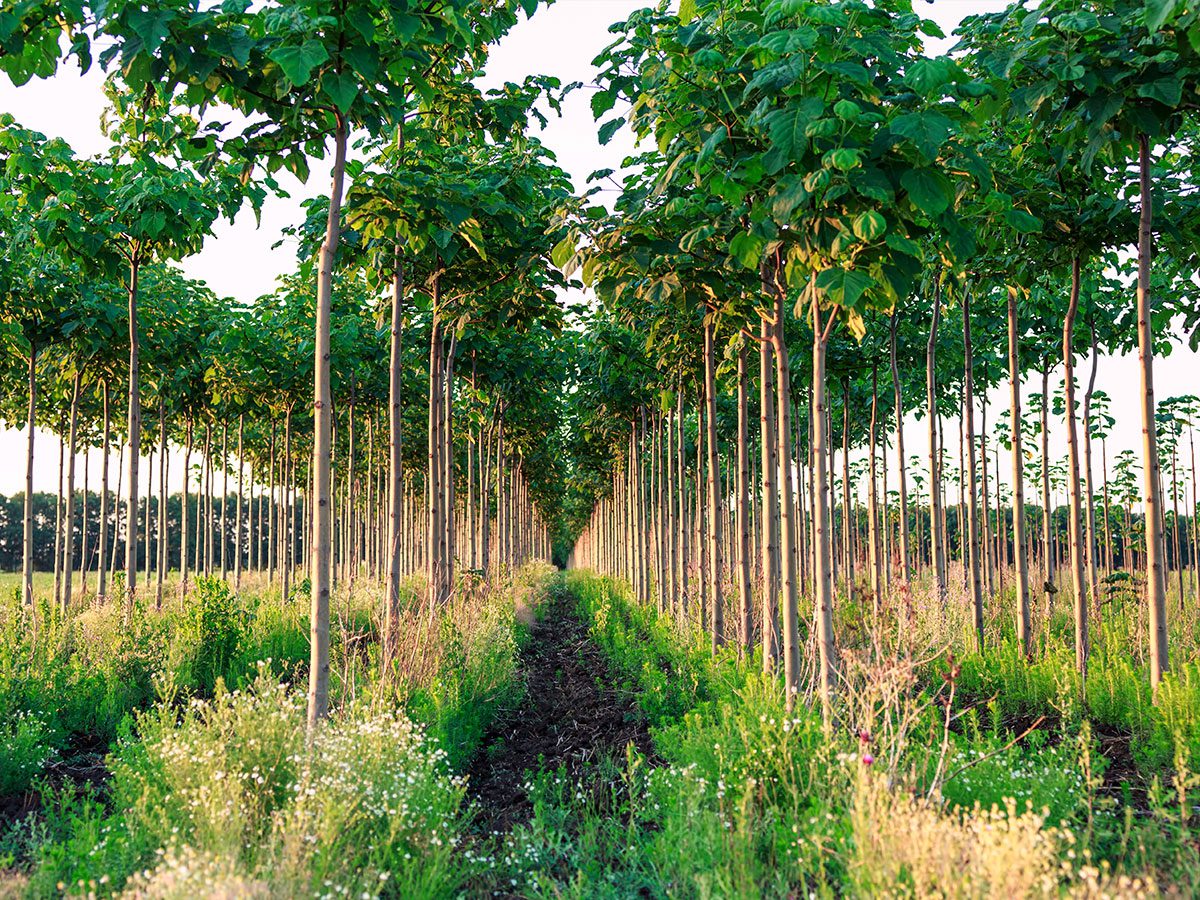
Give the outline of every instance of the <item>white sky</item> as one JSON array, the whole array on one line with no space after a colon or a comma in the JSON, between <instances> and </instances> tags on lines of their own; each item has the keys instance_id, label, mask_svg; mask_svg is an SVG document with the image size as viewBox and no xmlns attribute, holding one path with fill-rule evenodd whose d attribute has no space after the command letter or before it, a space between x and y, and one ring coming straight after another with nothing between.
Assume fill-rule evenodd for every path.
<instances>
[{"instance_id":1,"label":"white sky","mask_svg":"<svg viewBox=\"0 0 1200 900\"><path fill-rule=\"evenodd\" d=\"M488 83L498 83L540 73L589 84L593 78L592 57L609 42L608 26L649 3L626 0L559 0L518 25L494 51L488 69ZM251 212L244 212L233 224L220 222L200 253L183 264L188 275L206 280L217 293L248 301L273 289L277 275L294 269L294 250L289 246L271 250L284 227L299 220L301 199L327 189L329 167L315 164L307 186L284 180L291 199L273 198L267 202L258 229ZM69 67L53 78L16 88L0 79L0 111L10 112L21 124L67 140L83 156L100 151L107 145L98 125L104 102L97 72L82 77ZM606 147L599 146L589 104L591 92L586 88L569 96L562 118L554 118L541 136L582 190L588 173L601 168L616 168L632 146L622 132ZM1137 448L1140 436L1137 359L1132 356L1102 359L1096 386L1110 394L1118 424L1110 444L1110 460L1120 449ZM1177 394L1200 393L1200 369L1195 355L1183 348L1155 364L1158 399ZM0 495L24 490L24 434L0 428ZM1004 8L1001 0L937 0L931 3L916 2L918 12L936 20L948 34L965 15ZM39 432L35 490L53 491L57 481L57 440ZM927 454L924 424L915 421L905 430L908 453ZM957 425L946 424L946 441L957 464ZM1007 402L1002 390L988 400L990 421ZM1065 439L1061 430L1052 430L1053 446L1065 456ZM178 489L181 460L171 459L173 489ZM91 484L99 484L99 461L92 460ZM1089 362L1086 358L1078 361L1080 377L1087 377ZM934 43L930 51L943 51L950 41ZM1007 480L1008 462L1004 459L1001 472ZM895 486L894 464L888 486Z\"/></svg>"}]
</instances>

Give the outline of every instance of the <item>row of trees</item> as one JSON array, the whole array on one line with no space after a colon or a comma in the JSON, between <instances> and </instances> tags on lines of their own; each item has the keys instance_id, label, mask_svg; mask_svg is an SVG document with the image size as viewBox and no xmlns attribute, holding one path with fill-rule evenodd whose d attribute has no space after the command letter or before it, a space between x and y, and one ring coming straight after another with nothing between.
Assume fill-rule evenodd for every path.
<instances>
[{"instance_id":1,"label":"row of trees","mask_svg":"<svg viewBox=\"0 0 1200 900\"><path fill-rule=\"evenodd\" d=\"M887 426L900 475L896 582L905 583L920 569L944 603L950 576L945 484L955 441L944 421L958 420L964 568L979 646L986 640L983 614L991 517L982 515L999 486L985 447L1026 446L1023 380L1040 376L1042 548L1052 546L1047 415L1063 416L1067 435L1066 594L1075 613L1078 669L1087 672L1089 613L1101 600L1092 448L1099 437L1094 376L1102 355L1137 347L1141 359L1143 551L1152 684L1167 669L1162 438L1191 431L1193 400L1180 397L1160 420L1153 389L1153 357L1169 347L1161 336L1174 316L1195 323L1187 116L1196 93L1197 50L1188 32L1195 15L1171 3L1060 1L965 19L954 55L929 58L921 42L941 32L904 2L699 2L633 14L600 59L604 87L593 100L603 139L626 124L656 147L634 159L615 213L593 223L581 216L555 257L594 286L605 305L593 329L600 415L582 413L584 525L575 558L631 578L644 596L698 596L716 647L726 640L724 584L736 583L739 637L748 642L752 595L761 595L765 665L782 663L788 687L798 690L799 596L812 597L821 695L828 714L839 654L833 630L834 574L864 566L877 613L888 596L879 485ZM866 553L835 552L835 456L840 442L843 490L848 490L850 448L866 446ZM928 433L926 544L916 546L903 416L919 409ZM1034 539L1020 514L1012 519L1017 631L1024 652L1031 652ZM1005 376L1012 387L1004 432L993 436L978 418L981 396ZM723 472L718 380L737 396ZM1026 454L1011 453L1012 508L1026 511ZM644 361L639 384L622 384L608 372L632 353ZM700 437L690 474L685 470L682 422L694 416ZM1046 392L1049 372L1061 363L1065 390L1056 410ZM1055 553L1041 552L1045 590L1056 591ZM696 586L677 567L690 555L704 558ZM1082 390L1075 360L1085 351L1094 358ZM843 495L840 532L849 535L852 502Z\"/></svg>"},{"instance_id":2,"label":"row of trees","mask_svg":"<svg viewBox=\"0 0 1200 900\"><path fill-rule=\"evenodd\" d=\"M559 433L554 391L565 381L555 352L563 312L553 300L562 279L549 263L552 211L570 194L566 177L526 129L538 100L557 107L559 85L538 78L483 94L475 85L488 49L536 2L452 0L423 8L398 0L324 4L307 1L256 5L240 0L205 9L194 3L72 3L26 4L2 26L0 64L16 82L53 73L63 49L88 68L95 47L108 74L112 151L100 160L78 159L63 145L4 121L5 336L24 358L25 415L6 410L6 419L27 426L30 503L41 354L53 343L72 371L67 457L73 463L80 445L80 414L102 395L101 453L125 447L125 587L130 601L137 585L137 515L144 444L183 447L185 472L237 469L240 493L267 495L270 521L298 522L311 590L310 728L327 714L329 603L336 557L350 573L366 557L386 573L385 669L399 628L400 582L413 565L425 570L431 604L446 602L459 560L484 569L548 553ZM332 149L332 181L295 231L302 253L297 275L247 309L216 300L207 319L172 286L159 291L200 321L190 335L151 362L141 343L176 341L180 330L169 324L159 334L145 308L154 277L171 278L165 263L196 251L216 219L264 202L282 168L306 179L310 160ZM297 535L280 536L279 552L267 558L288 592ZM128 361L105 369L76 347L75 332L106 354L123 345ZM85 295L104 307L108 333L72 319ZM107 398L115 388L127 393L125 420L110 430ZM26 597L32 596L32 515L25 515ZM410 433L419 428L414 388L426 393L423 443ZM153 410L159 437L144 442L142 416ZM230 111L240 114L240 131L220 122ZM157 493L166 497L166 466L160 464ZM110 314L116 288L124 301L119 315ZM212 495L211 478L202 476L205 505ZM69 465L67 506L76 495ZM152 385L147 366L164 374Z\"/></svg>"}]
</instances>

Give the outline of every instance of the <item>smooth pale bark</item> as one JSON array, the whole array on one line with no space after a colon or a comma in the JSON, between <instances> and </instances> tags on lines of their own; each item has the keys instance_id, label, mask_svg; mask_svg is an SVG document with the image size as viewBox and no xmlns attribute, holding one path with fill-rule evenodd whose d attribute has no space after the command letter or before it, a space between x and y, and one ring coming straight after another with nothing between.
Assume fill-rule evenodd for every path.
<instances>
[{"instance_id":1,"label":"smooth pale bark","mask_svg":"<svg viewBox=\"0 0 1200 900\"><path fill-rule=\"evenodd\" d=\"M141 259L136 250L131 258L128 291L128 326L129 343L127 428L129 449L129 462L126 507L125 577L126 605L126 619L131 618L137 579L137 528L139 504L138 466L140 453L141 423L138 316L138 282Z\"/></svg>"},{"instance_id":2,"label":"smooth pale bark","mask_svg":"<svg viewBox=\"0 0 1200 900\"><path fill-rule=\"evenodd\" d=\"M35 452L35 428L37 395L36 376L36 365L37 349L36 344L31 343L27 379L27 423L26 474L23 519L23 565L22 569L23 603L30 607L33 603L33 479Z\"/></svg>"},{"instance_id":3,"label":"smooth pale bark","mask_svg":"<svg viewBox=\"0 0 1200 900\"><path fill-rule=\"evenodd\" d=\"M842 389L842 511L841 509L843 574L847 596L853 596L854 588L855 570L853 540L854 524L852 496L852 487L849 458L850 453L849 438L849 377L844 375Z\"/></svg>"},{"instance_id":4,"label":"smooth pale bark","mask_svg":"<svg viewBox=\"0 0 1200 900\"><path fill-rule=\"evenodd\" d=\"M1141 382L1140 389L1143 436L1143 480L1146 541L1146 602L1149 632L1151 684L1155 691L1169 668L1166 611L1166 586L1163 558L1162 505L1153 374L1154 341L1150 292L1153 236L1151 168L1149 137L1141 133L1139 142L1140 221L1139 225L1137 299L1139 357Z\"/></svg>"},{"instance_id":5,"label":"smooth pale bark","mask_svg":"<svg viewBox=\"0 0 1200 900\"><path fill-rule=\"evenodd\" d=\"M1072 261L1072 279L1069 302L1063 326L1063 344L1065 408L1068 451L1068 485L1070 514L1068 522L1071 584L1075 626L1076 667L1082 681L1086 676L1089 651L1087 607L1084 583L1083 536L1081 532L1082 506L1080 487L1080 470L1075 390L1073 334L1078 309L1080 290L1080 260L1076 256Z\"/></svg>"},{"instance_id":6,"label":"smooth pale bark","mask_svg":"<svg viewBox=\"0 0 1200 900\"><path fill-rule=\"evenodd\" d=\"M1049 437L1048 415L1049 411L1049 364L1043 361L1040 419L1041 457L1042 525L1042 542L1044 589L1046 597L1046 612L1048 621L1055 591L1054 581L1056 568L1052 529L1051 512Z\"/></svg>"},{"instance_id":7,"label":"smooth pale bark","mask_svg":"<svg viewBox=\"0 0 1200 900\"><path fill-rule=\"evenodd\" d=\"M100 510L99 515L97 597L102 601L106 599L109 567L108 562L109 470L111 434L110 395L109 384L106 378L102 384L102 446Z\"/></svg>"},{"instance_id":8,"label":"smooth pale bark","mask_svg":"<svg viewBox=\"0 0 1200 900\"><path fill-rule=\"evenodd\" d=\"M61 605L63 524L63 502L65 462L65 439L59 435L58 441L59 445L58 478L56 497L55 522L55 533L53 571L54 578L53 587L53 599L56 607Z\"/></svg>"},{"instance_id":9,"label":"smooth pale bark","mask_svg":"<svg viewBox=\"0 0 1200 900\"><path fill-rule=\"evenodd\" d=\"M219 553L220 575L222 581L226 580L228 568L227 561L227 552L229 540L229 535L227 522L228 506L229 465L228 442L228 422L223 420L222 425L221 456L221 464L222 482L218 529L219 539Z\"/></svg>"},{"instance_id":10,"label":"smooth pale bark","mask_svg":"<svg viewBox=\"0 0 1200 900\"><path fill-rule=\"evenodd\" d=\"M835 670L836 650L833 631L833 559L831 533L832 523L826 483L827 474L826 455L828 451L826 381L825 362L829 326L822 323L816 291L812 291L811 311L813 334L813 449L816 480L813 513L813 527L815 547L815 610L819 656L818 687L826 731L832 727L832 703L835 684ZM831 312L829 323L835 321Z\"/></svg>"},{"instance_id":11,"label":"smooth pale bark","mask_svg":"<svg viewBox=\"0 0 1200 900\"><path fill-rule=\"evenodd\" d=\"M160 458L158 476L158 501L157 520L158 536L155 578L155 608L161 610L167 554L167 500L168 454L165 408L164 401L160 395L158 407Z\"/></svg>"},{"instance_id":12,"label":"smooth pale bark","mask_svg":"<svg viewBox=\"0 0 1200 900\"><path fill-rule=\"evenodd\" d=\"M1017 292L1014 286L1008 289L1007 308L1008 358L1010 381L1010 404L1013 494L1013 551L1016 574L1016 620L1018 641L1025 656L1029 658L1031 651L1031 623L1028 578L1028 559L1026 551L1022 418L1020 387L1019 341L1016 305Z\"/></svg>"},{"instance_id":13,"label":"smooth pale bark","mask_svg":"<svg viewBox=\"0 0 1200 900\"><path fill-rule=\"evenodd\" d=\"M329 616L332 524L331 471L332 402L330 378L331 332L331 306L333 270L340 230L340 220L346 157L347 125L339 116L334 136L335 154L325 238L320 251L315 328L313 494L314 498L310 564L311 568L310 663L307 720L309 736L328 713L329 643Z\"/></svg>"},{"instance_id":14,"label":"smooth pale bark","mask_svg":"<svg viewBox=\"0 0 1200 900\"><path fill-rule=\"evenodd\" d=\"M82 373L75 372L71 384L71 423L67 431L67 489L64 532L62 538L62 594L60 610L66 617L67 607L71 605L71 595L74 589L73 579L74 571L74 494L74 473L76 473L76 452L79 436L79 386L83 379Z\"/></svg>"},{"instance_id":15,"label":"smooth pale bark","mask_svg":"<svg viewBox=\"0 0 1200 900\"><path fill-rule=\"evenodd\" d=\"M941 288L939 283L935 293L933 313L926 351L926 378L927 390L926 407L929 434L930 488L930 557L933 580L933 594L937 602L944 603L946 599L946 561L942 512L941 489L941 461L936 400L936 341L940 318Z\"/></svg>"},{"instance_id":16,"label":"smooth pale bark","mask_svg":"<svg viewBox=\"0 0 1200 900\"><path fill-rule=\"evenodd\" d=\"M877 617L881 610L883 586L882 581L882 567L877 488L877 476L878 374L877 365L872 365L872 395L870 413L869 438L868 495L868 522L869 562L871 573L872 597L873 610Z\"/></svg>"},{"instance_id":17,"label":"smooth pale bark","mask_svg":"<svg viewBox=\"0 0 1200 900\"><path fill-rule=\"evenodd\" d=\"M981 397L980 444L979 452L980 464L980 503L982 532L981 537L981 546L984 582L988 597L993 597L995 593L994 571L995 567L994 537L991 525L987 434L988 436L988 413L987 393L985 389Z\"/></svg>"},{"instance_id":18,"label":"smooth pale bark","mask_svg":"<svg viewBox=\"0 0 1200 900\"><path fill-rule=\"evenodd\" d=\"M400 599L400 587L402 576L403 473L402 466L403 387L402 374L403 304L403 272L398 245L394 252L394 271L392 283L390 342L389 359L389 419L387 567L385 629L382 653L384 673L390 672L399 637Z\"/></svg>"},{"instance_id":19,"label":"smooth pale bark","mask_svg":"<svg viewBox=\"0 0 1200 900\"><path fill-rule=\"evenodd\" d=\"M975 428L974 415L973 352L970 315L970 291L964 291L962 300L964 351L964 380L963 395L967 466L965 474L965 489L959 492L964 495L967 515L967 551L964 555L964 561L969 567L969 586L973 604L974 620L978 650L982 653L984 645L984 626L981 572L979 556L979 534L978 509L976 493L977 471L974 449ZM964 477L960 463L960 478Z\"/></svg>"},{"instance_id":20,"label":"smooth pale bark","mask_svg":"<svg viewBox=\"0 0 1200 900\"><path fill-rule=\"evenodd\" d=\"M737 400L738 416L736 492L737 516L737 556L739 583L739 635L742 648L749 649L753 643L752 620L752 592L751 579L750 540L748 392L749 384L747 349L744 342L738 349L737 362Z\"/></svg>"},{"instance_id":21,"label":"smooth pale bark","mask_svg":"<svg viewBox=\"0 0 1200 900\"><path fill-rule=\"evenodd\" d=\"M764 672L770 673L776 668L780 650L779 615L779 598L781 571L779 551L780 511L777 494L777 441L775 423L774 361L772 355L771 336L772 330L767 320L763 319L760 326L759 350L760 354L760 443L761 453L762 513L760 527L764 535L761 542L763 579L762 600L762 631Z\"/></svg>"},{"instance_id":22,"label":"smooth pale bark","mask_svg":"<svg viewBox=\"0 0 1200 900\"><path fill-rule=\"evenodd\" d=\"M1084 396L1082 413L1083 423L1084 476L1085 486L1085 516L1086 560L1090 599L1095 615L1099 617L1101 608L1098 568L1099 549L1097 544L1092 447L1092 436L1091 411L1098 366L1098 350L1095 326L1093 322L1090 326L1090 347L1092 359L1088 384Z\"/></svg>"},{"instance_id":23,"label":"smooth pale bark","mask_svg":"<svg viewBox=\"0 0 1200 900\"><path fill-rule=\"evenodd\" d=\"M180 580L179 595L181 599L186 597L188 585L188 557L189 531L188 527L189 519L189 488L193 442L193 423L188 417L185 427L184 467L182 481L181 510L180 521L181 539L179 557Z\"/></svg>"},{"instance_id":24,"label":"smooth pale bark","mask_svg":"<svg viewBox=\"0 0 1200 900\"><path fill-rule=\"evenodd\" d=\"M235 589L240 589L241 584L244 542L243 531L243 510L245 495L244 431L244 414L239 414L237 441L237 455L238 459L237 478L237 507L235 517L234 562L234 573ZM164 431L163 437L164 443L166 435Z\"/></svg>"},{"instance_id":25,"label":"smooth pale bark","mask_svg":"<svg viewBox=\"0 0 1200 900\"><path fill-rule=\"evenodd\" d=\"M900 570L902 583L907 584L911 574L910 563L911 559L907 481L904 436L904 410L902 398L902 383L900 377L897 356L896 336L897 328L897 313L893 311L890 321L890 359L894 398L894 413L896 428L896 455L899 480L898 486L899 512Z\"/></svg>"},{"instance_id":26,"label":"smooth pale bark","mask_svg":"<svg viewBox=\"0 0 1200 900\"><path fill-rule=\"evenodd\" d=\"M441 387L442 343L441 322L435 311L430 334L429 363L429 393L428 404L426 492L427 502L427 558L428 602L431 608L435 608L441 604L441 574L443 563L443 544L441 467L442 463L441 442L441 420L440 407L442 395Z\"/></svg>"}]
</instances>

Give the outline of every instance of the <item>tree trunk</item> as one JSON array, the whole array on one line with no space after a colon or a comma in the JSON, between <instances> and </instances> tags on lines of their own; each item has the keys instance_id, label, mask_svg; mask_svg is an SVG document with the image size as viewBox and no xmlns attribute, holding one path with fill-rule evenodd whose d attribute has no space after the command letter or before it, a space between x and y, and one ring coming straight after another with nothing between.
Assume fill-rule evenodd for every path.
<instances>
[{"instance_id":1,"label":"tree trunk","mask_svg":"<svg viewBox=\"0 0 1200 900\"><path fill-rule=\"evenodd\" d=\"M128 288L129 364L128 371L129 379L127 421L129 452L129 478L126 502L126 532L125 559L126 619L131 619L137 579L137 530L139 503L138 467L140 451L141 415L139 373L138 292L140 258L135 250L130 265L130 278Z\"/></svg>"},{"instance_id":2,"label":"tree trunk","mask_svg":"<svg viewBox=\"0 0 1200 900\"><path fill-rule=\"evenodd\" d=\"M828 451L826 383L825 363L828 327L822 324L816 292L814 290L811 308L813 336L813 466L816 476L813 516L814 543L816 548L815 569L815 607L819 656L818 685L826 731L832 726L832 703L835 681L835 647L833 629L833 574L831 530L832 525L826 481L827 476L826 455Z\"/></svg>"},{"instance_id":3,"label":"tree trunk","mask_svg":"<svg viewBox=\"0 0 1200 900\"><path fill-rule=\"evenodd\" d=\"M1143 438L1143 465L1147 571L1146 594L1150 649L1151 683L1155 691L1169 667L1161 504L1162 500L1156 427L1153 373L1153 330L1150 294L1153 223L1150 147L1148 135L1142 133L1139 137L1140 213L1137 296L1138 330Z\"/></svg>"},{"instance_id":4,"label":"tree trunk","mask_svg":"<svg viewBox=\"0 0 1200 900\"><path fill-rule=\"evenodd\" d=\"M936 348L937 332L940 319L941 287L939 282L935 292L934 305L926 352L927 412L929 429L930 489L930 551L933 579L933 594L938 604L946 601L946 571L945 534L942 523L940 446L938 438L938 418L936 400Z\"/></svg>"},{"instance_id":5,"label":"tree trunk","mask_svg":"<svg viewBox=\"0 0 1200 900\"><path fill-rule=\"evenodd\" d=\"M1100 598L1098 568L1099 547L1097 543L1094 480L1093 474L1091 409L1098 366L1098 351L1095 325L1091 322L1090 326L1092 362L1089 379L1083 402L1083 436L1086 528L1086 560L1090 599L1095 615L1100 616Z\"/></svg>"},{"instance_id":6,"label":"tree trunk","mask_svg":"<svg viewBox=\"0 0 1200 900\"><path fill-rule=\"evenodd\" d=\"M107 600L107 589L109 565L108 555L109 471L111 432L111 421L109 401L109 384L106 378L102 383L102 442L103 446L102 463L97 564L98 568L97 595L101 601Z\"/></svg>"},{"instance_id":7,"label":"tree trunk","mask_svg":"<svg viewBox=\"0 0 1200 900\"><path fill-rule=\"evenodd\" d=\"M1013 550L1016 574L1017 636L1024 656L1028 658L1031 653L1031 624L1028 583L1028 562L1026 551L1022 425L1020 386L1019 338L1017 328L1016 289L1011 286L1008 290L1007 312L1008 356L1010 379L1010 411L1012 434L1011 440L1013 475Z\"/></svg>"},{"instance_id":8,"label":"tree trunk","mask_svg":"<svg viewBox=\"0 0 1200 900\"><path fill-rule=\"evenodd\" d=\"M331 331L331 305L333 270L339 240L341 207L346 156L347 126L339 115L335 132L335 155L325 239L320 252L315 330L314 423L313 481L314 497L311 548L311 606L310 639L311 654L307 711L308 732L311 737L319 721L328 715L329 643L329 617L332 525L331 468L332 401L330 379Z\"/></svg>"},{"instance_id":9,"label":"tree trunk","mask_svg":"<svg viewBox=\"0 0 1200 900\"><path fill-rule=\"evenodd\" d=\"M962 299L964 350L964 386L963 391L967 468L965 473L960 470L960 477L964 489L959 492L965 499L967 518L966 551L963 555L964 563L969 565L969 583L973 606L977 648L982 653L984 645L984 628L982 587L979 554L979 535L978 510L975 487L977 479L976 460L974 450L975 425L974 418L973 355L970 315L970 299L968 290L964 290ZM959 525L961 536L962 526L961 519Z\"/></svg>"},{"instance_id":10,"label":"tree trunk","mask_svg":"<svg viewBox=\"0 0 1200 900\"><path fill-rule=\"evenodd\" d=\"M896 426L896 452L898 475L900 554L900 569L902 583L907 584L911 575L910 562L911 558L907 482L904 436L904 410L902 398L902 384L898 367L896 342L897 314L893 311L890 321L890 357L894 396L894 411Z\"/></svg>"},{"instance_id":11,"label":"tree trunk","mask_svg":"<svg viewBox=\"0 0 1200 900\"><path fill-rule=\"evenodd\" d=\"M752 590L751 581L749 501L748 393L749 379L747 360L747 349L744 342L738 348L737 365L738 376L737 393L738 422L736 487L739 585L739 628L740 646L748 650L753 645L752 620Z\"/></svg>"},{"instance_id":12,"label":"tree trunk","mask_svg":"<svg viewBox=\"0 0 1200 900\"><path fill-rule=\"evenodd\" d=\"M775 410L774 365L771 342L773 329L765 318L760 323L760 425L762 504L763 513L759 524L762 531L762 631L764 672L769 674L775 669L780 651L779 610L780 576L781 572L779 548L780 522L780 508L777 495L777 440L775 424Z\"/></svg>"},{"instance_id":13,"label":"tree trunk","mask_svg":"<svg viewBox=\"0 0 1200 900\"><path fill-rule=\"evenodd\" d=\"M403 382L402 378L403 328L403 271L398 244L394 251L394 271L392 284L390 349L389 357L389 426L387 566L388 566L385 632L382 653L382 668L385 674L390 673L399 638L400 590L402 575L402 552L401 543L403 516L402 431L403 419Z\"/></svg>"},{"instance_id":14,"label":"tree trunk","mask_svg":"<svg viewBox=\"0 0 1200 900\"><path fill-rule=\"evenodd\" d=\"M32 606L34 598L33 587L33 528L34 520L33 491L36 409L37 397L36 374L37 346L31 342L29 358L27 385L28 406L27 413L28 418L27 439L26 472L23 521L23 603L27 606Z\"/></svg>"}]
</instances>

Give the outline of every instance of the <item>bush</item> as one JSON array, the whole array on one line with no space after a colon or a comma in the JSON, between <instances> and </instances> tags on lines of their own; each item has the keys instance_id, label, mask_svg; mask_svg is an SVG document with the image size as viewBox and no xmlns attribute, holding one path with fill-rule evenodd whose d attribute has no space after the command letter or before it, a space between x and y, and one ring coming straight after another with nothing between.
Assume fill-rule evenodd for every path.
<instances>
[{"instance_id":1,"label":"bush","mask_svg":"<svg viewBox=\"0 0 1200 900\"><path fill-rule=\"evenodd\" d=\"M108 894L136 875L130 886L136 896L184 896L192 883L191 862L224 884L269 885L271 896L377 896L395 883L410 897L450 896L462 875L451 863L456 844L464 785L449 773L444 753L428 740L422 728L400 713L356 708L320 727L311 743L306 741L304 700L263 672L246 691L219 691L212 701L192 700L180 710L166 702L137 718L141 739L124 743L111 758L113 815L100 817L87 798L75 798L66 839L43 852L39 884L67 883Z\"/></svg>"}]
</instances>

